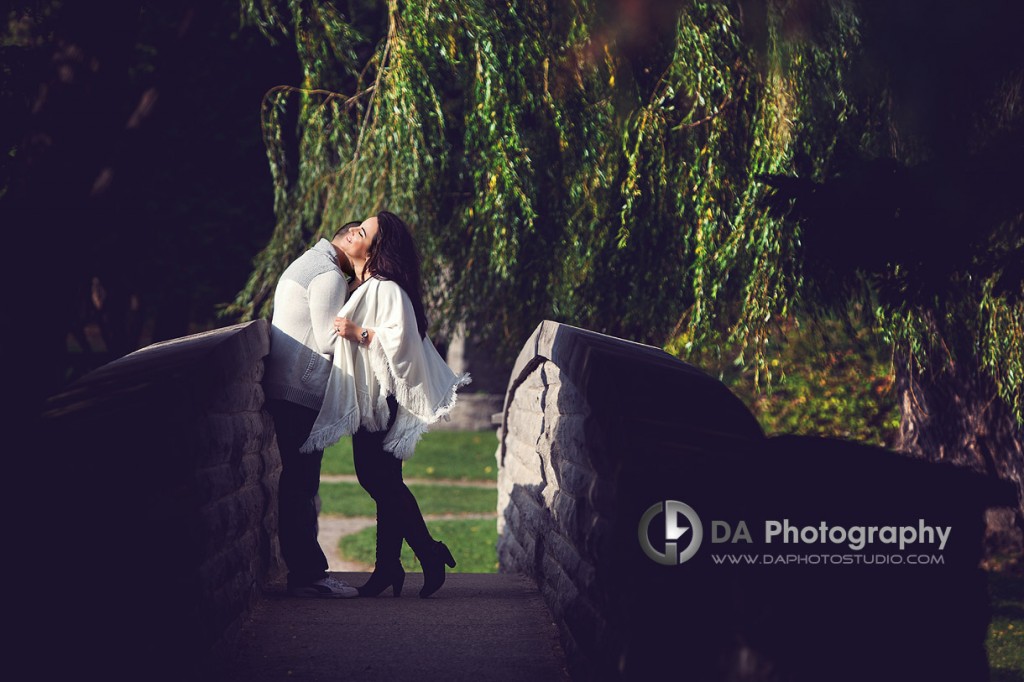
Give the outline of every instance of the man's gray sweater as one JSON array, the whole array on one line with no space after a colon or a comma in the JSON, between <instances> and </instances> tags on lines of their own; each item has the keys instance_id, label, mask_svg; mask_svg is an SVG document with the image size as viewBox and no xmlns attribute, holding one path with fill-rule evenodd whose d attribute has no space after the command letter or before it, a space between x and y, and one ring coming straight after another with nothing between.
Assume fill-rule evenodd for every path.
<instances>
[{"instance_id":1,"label":"man's gray sweater","mask_svg":"<svg viewBox=\"0 0 1024 682\"><path fill-rule=\"evenodd\" d=\"M338 264L336 251L328 240L322 238L318 243L290 264L281 277L275 291L270 344L263 385L266 398L286 400L318 411L322 403L331 366L333 341L335 337L333 321L347 298L348 283Z\"/></svg>"}]
</instances>

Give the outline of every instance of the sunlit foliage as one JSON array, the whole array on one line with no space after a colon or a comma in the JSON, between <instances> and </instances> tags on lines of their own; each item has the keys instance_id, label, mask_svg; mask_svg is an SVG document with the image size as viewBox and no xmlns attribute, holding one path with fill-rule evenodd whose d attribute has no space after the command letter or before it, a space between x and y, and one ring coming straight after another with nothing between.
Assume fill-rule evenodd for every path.
<instances>
[{"instance_id":1,"label":"sunlit foliage","mask_svg":"<svg viewBox=\"0 0 1024 682\"><path fill-rule=\"evenodd\" d=\"M853 300L872 314L865 323L920 361L934 338L933 309L886 294L898 290L901 263L894 261L837 273L807 270L800 226L765 208L765 174L826 180L837 156L889 157L892 126L884 88L853 87L850 75L862 52L863 25L854 2L588 2L584 0L400 0L323 3L300 0L242 0L243 16L275 40L292 40L305 68L305 82L272 89L264 102L264 131L276 185L277 228L230 312L249 317L267 315L276 274L305 246L345 221L388 207L413 225L424 254L434 329L444 334L463 319L513 352L541 319L549 318L673 349L685 356L713 344L733 348L760 384L772 378L768 339L777 321L798 313L842 311ZM948 315L966 321L978 357L1020 416L1022 318L1019 294L992 294L997 273L971 279ZM999 247L1017 253L1022 245L1003 241Z\"/></svg>"}]
</instances>

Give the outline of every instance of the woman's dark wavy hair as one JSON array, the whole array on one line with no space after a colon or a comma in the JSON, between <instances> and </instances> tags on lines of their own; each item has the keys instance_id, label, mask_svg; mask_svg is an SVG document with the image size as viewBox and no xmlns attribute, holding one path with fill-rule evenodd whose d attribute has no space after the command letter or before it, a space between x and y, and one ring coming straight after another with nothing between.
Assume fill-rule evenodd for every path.
<instances>
[{"instance_id":1,"label":"woman's dark wavy hair","mask_svg":"<svg viewBox=\"0 0 1024 682\"><path fill-rule=\"evenodd\" d=\"M420 271L420 258L410 231L404 222L396 215L386 210L377 214L378 227L377 235L369 247L365 270L373 276L379 279L394 281L404 290L411 300L420 337L425 337L427 329L427 321L422 298Z\"/></svg>"}]
</instances>

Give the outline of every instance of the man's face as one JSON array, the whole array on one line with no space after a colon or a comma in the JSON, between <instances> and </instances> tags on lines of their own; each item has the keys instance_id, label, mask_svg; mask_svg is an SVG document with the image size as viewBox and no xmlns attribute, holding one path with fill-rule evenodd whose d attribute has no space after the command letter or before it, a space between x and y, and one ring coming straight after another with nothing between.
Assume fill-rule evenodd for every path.
<instances>
[{"instance_id":1,"label":"man's face","mask_svg":"<svg viewBox=\"0 0 1024 682\"><path fill-rule=\"evenodd\" d=\"M358 261L366 259L371 245L378 231L378 219L374 216L365 220L357 226L352 226L342 238L341 250L351 259Z\"/></svg>"}]
</instances>

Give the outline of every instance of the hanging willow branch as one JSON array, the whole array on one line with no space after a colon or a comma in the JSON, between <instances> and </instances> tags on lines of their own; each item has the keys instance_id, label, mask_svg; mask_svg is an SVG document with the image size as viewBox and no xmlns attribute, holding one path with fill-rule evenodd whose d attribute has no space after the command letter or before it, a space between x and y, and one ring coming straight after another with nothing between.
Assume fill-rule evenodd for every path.
<instances>
[{"instance_id":1,"label":"hanging willow branch","mask_svg":"<svg viewBox=\"0 0 1024 682\"><path fill-rule=\"evenodd\" d=\"M763 26L741 22L740 2L687 3L642 36L622 32L623 22L584 0L397 0L333 5L301 0L242 0L243 15L271 37L294 40L304 71L304 83L277 87L264 98L264 135L274 179L277 224L266 249L257 256L251 278L228 311L243 318L269 314L269 291L290 259L339 224L387 208L407 218L422 248L434 329L444 333L459 321L469 321L478 335L502 341L510 354L541 319L551 318L685 352L727 338L739 343L744 357L768 379L767 343L774 321L798 307L820 311L854 299L869 303L878 282L900 283L897 265L885 264L871 272L810 272L805 265L802 228L766 206L766 176L797 176L810 181L828 177L840 146L870 153L889 144L883 94L852 95L847 82L861 49L861 25L852 2L819 2L813 38L794 37L782 30L799 19L786 14L791 3L766 3ZM1020 415L1022 378L1020 303L981 287L966 294L981 313L971 327L978 353ZM921 348L930 343L922 309L891 304L875 311L894 342Z\"/></svg>"}]
</instances>

